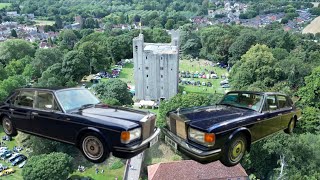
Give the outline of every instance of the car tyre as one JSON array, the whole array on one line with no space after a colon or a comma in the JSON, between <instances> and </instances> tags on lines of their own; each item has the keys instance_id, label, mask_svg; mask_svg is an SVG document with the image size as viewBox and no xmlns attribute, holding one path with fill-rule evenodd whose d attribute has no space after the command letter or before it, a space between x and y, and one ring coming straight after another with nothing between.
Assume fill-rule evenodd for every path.
<instances>
[{"instance_id":1,"label":"car tyre","mask_svg":"<svg viewBox=\"0 0 320 180\"><path fill-rule=\"evenodd\" d=\"M238 164L245 154L247 147L247 143L248 143L246 138L243 134L239 134L234 137L227 143L225 145L222 152L222 156L220 160L222 164L223 164L228 167L234 166Z\"/></svg>"},{"instance_id":2,"label":"car tyre","mask_svg":"<svg viewBox=\"0 0 320 180\"><path fill-rule=\"evenodd\" d=\"M285 129L285 133L290 134L292 134L295 127L296 122L294 118L292 118L289 123L288 126L288 127L289 128Z\"/></svg>"},{"instance_id":3,"label":"car tyre","mask_svg":"<svg viewBox=\"0 0 320 180\"><path fill-rule=\"evenodd\" d=\"M9 117L5 116L1 119L3 120L1 121L4 131L6 134L7 135L11 137L13 137L17 135L17 131L16 128L15 128L13 123Z\"/></svg>"},{"instance_id":4,"label":"car tyre","mask_svg":"<svg viewBox=\"0 0 320 180\"><path fill-rule=\"evenodd\" d=\"M97 133L93 133L88 133L83 136L82 137L79 146L84 156L90 161L94 163L101 163L105 161L109 156L110 152L105 142L101 136Z\"/></svg>"}]
</instances>

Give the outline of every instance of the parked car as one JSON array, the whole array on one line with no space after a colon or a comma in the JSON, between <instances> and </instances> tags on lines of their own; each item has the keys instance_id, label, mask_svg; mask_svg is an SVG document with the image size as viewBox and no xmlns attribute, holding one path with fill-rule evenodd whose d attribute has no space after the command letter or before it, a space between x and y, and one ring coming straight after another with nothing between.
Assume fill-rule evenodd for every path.
<instances>
[{"instance_id":1,"label":"parked car","mask_svg":"<svg viewBox=\"0 0 320 180\"><path fill-rule=\"evenodd\" d=\"M221 86L225 84L229 84L229 80L227 79L223 80L220 82L220 84Z\"/></svg>"},{"instance_id":2,"label":"parked car","mask_svg":"<svg viewBox=\"0 0 320 180\"><path fill-rule=\"evenodd\" d=\"M228 84L224 84L220 87L225 88L230 88L230 85Z\"/></svg>"},{"instance_id":3,"label":"parked car","mask_svg":"<svg viewBox=\"0 0 320 180\"><path fill-rule=\"evenodd\" d=\"M8 159L8 163L9 161L10 163L14 161L14 160L20 156L22 156L22 154L16 153L15 153Z\"/></svg>"},{"instance_id":4,"label":"parked car","mask_svg":"<svg viewBox=\"0 0 320 180\"><path fill-rule=\"evenodd\" d=\"M11 168L4 170L1 172L0 173L0 177L5 176L11 174L15 172L15 170Z\"/></svg>"},{"instance_id":5,"label":"parked car","mask_svg":"<svg viewBox=\"0 0 320 180\"><path fill-rule=\"evenodd\" d=\"M23 162L19 164L19 168L23 168L27 161L26 159L24 162L23 160Z\"/></svg>"},{"instance_id":6,"label":"parked car","mask_svg":"<svg viewBox=\"0 0 320 180\"><path fill-rule=\"evenodd\" d=\"M109 155L112 151L113 156L121 158L130 158L142 152L157 142L160 129L155 126L156 116L151 113L135 109L105 105L98 100L89 90L82 88L49 89L31 88L23 88L17 90L4 101L0 106L0 117L4 131L7 135L12 136L17 135L17 130L50 139L71 144L77 146L83 153L86 158L92 162L97 163L103 162Z\"/></svg>"},{"instance_id":7,"label":"parked car","mask_svg":"<svg viewBox=\"0 0 320 180\"><path fill-rule=\"evenodd\" d=\"M4 151L10 150L7 148L9 147L0 147L0 153Z\"/></svg>"},{"instance_id":8,"label":"parked car","mask_svg":"<svg viewBox=\"0 0 320 180\"><path fill-rule=\"evenodd\" d=\"M0 172L4 171L4 170L8 169L8 167L2 164L0 164Z\"/></svg>"},{"instance_id":9,"label":"parked car","mask_svg":"<svg viewBox=\"0 0 320 180\"><path fill-rule=\"evenodd\" d=\"M2 152L1 151L0 156L1 158L7 156L5 155L13 152L9 150L6 150Z\"/></svg>"},{"instance_id":10,"label":"parked car","mask_svg":"<svg viewBox=\"0 0 320 180\"><path fill-rule=\"evenodd\" d=\"M23 155L21 156L20 156L17 158L12 162L12 166L15 166L26 160L27 158L27 157Z\"/></svg>"},{"instance_id":11,"label":"parked car","mask_svg":"<svg viewBox=\"0 0 320 180\"><path fill-rule=\"evenodd\" d=\"M239 163L246 151L249 151L252 143L278 131L283 130L287 133L292 133L301 116L301 110L297 108L289 97L283 94L274 92L229 91L217 105L211 106L180 109L167 113L166 120L166 126L163 130L166 142L175 149L180 151L195 160L201 163L208 163L219 159L225 166L233 166Z\"/></svg>"},{"instance_id":12,"label":"parked car","mask_svg":"<svg viewBox=\"0 0 320 180\"><path fill-rule=\"evenodd\" d=\"M212 87L212 83L210 82L208 82L207 85L208 87Z\"/></svg>"}]
</instances>

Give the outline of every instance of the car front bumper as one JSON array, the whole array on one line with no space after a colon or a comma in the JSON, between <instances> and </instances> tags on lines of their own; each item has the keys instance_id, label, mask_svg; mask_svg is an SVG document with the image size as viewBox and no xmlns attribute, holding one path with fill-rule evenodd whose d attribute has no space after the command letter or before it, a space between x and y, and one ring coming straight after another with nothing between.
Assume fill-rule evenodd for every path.
<instances>
[{"instance_id":1,"label":"car front bumper","mask_svg":"<svg viewBox=\"0 0 320 180\"><path fill-rule=\"evenodd\" d=\"M152 145L151 143L155 138L159 138L160 128L157 128L153 135L146 139L141 143L137 145L128 147L117 147L119 146L114 147L114 149L112 153L114 157L115 156L121 158L123 158L128 159L137 155L144 151L144 150L148 148Z\"/></svg>"},{"instance_id":2,"label":"car front bumper","mask_svg":"<svg viewBox=\"0 0 320 180\"><path fill-rule=\"evenodd\" d=\"M165 128L162 129L163 134L164 132L165 138L171 139L170 140L175 142L177 145L175 148L192 159L200 163L204 164L212 162L220 159L221 151L221 149L217 149L208 151L204 151L197 148L193 146L188 144L185 140L175 135L171 132Z\"/></svg>"}]
</instances>

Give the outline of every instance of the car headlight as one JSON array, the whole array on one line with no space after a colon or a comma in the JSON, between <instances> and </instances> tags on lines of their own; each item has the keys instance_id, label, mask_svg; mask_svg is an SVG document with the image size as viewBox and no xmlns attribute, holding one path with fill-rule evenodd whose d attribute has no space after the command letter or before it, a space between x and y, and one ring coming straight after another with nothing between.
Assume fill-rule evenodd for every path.
<instances>
[{"instance_id":1,"label":"car headlight","mask_svg":"<svg viewBox=\"0 0 320 180\"><path fill-rule=\"evenodd\" d=\"M141 129L140 127L129 131L122 131L121 134L121 142L126 144L133 141L134 140L141 138Z\"/></svg>"},{"instance_id":2,"label":"car headlight","mask_svg":"<svg viewBox=\"0 0 320 180\"><path fill-rule=\"evenodd\" d=\"M196 142L200 143L207 146L213 146L215 142L215 134L213 133L208 133L204 132L191 128L190 127L188 131L189 137L189 139Z\"/></svg>"}]
</instances>

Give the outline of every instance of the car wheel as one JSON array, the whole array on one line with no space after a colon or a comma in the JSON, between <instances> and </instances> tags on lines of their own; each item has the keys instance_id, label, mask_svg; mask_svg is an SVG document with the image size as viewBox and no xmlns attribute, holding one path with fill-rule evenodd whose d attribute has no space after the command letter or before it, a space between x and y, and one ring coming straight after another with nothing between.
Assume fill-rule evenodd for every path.
<instances>
[{"instance_id":1,"label":"car wheel","mask_svg":"<svg viewBox=\"0 0 320 180\"><path fill-rule=\"evenodd\" d=\"M15 136L17 135L17 131L12 122L10 118L6 116L5 115L2 119L2 124L4 131L6 134L7 135L13 137L11 136Z\"/></svg>"},{"instance_id":2,"label":"car wheel","mask_svg":"<svg viewBox=\"0 0 320 180\"><path fill-rule=\"evenodd\" d=\"M291 119L288 125L288 128L286 129L285 130L286 133L291 134L292 134L295 127L295 124L296 122L294 118L292 119Z\"/></svg>"},{"instance_id":3,"label":"car wheel","mask_svg":"<svg viewBox=\"0 0 320 180\"><path fill-rule=\"evenodd\" d=\"M243 134L239 134L231 139L232 140L227 143L226 143L223 149L223 153L221 158L220 160L222 163L223 164L228 167L234 166L240 162L240 161L243 157L246 151L247 144L247 140L245 136Z\"/></svg>"},{"instance_id":4,"label":"car wheel","mask_svg":"<svg viewBox=\"0 0 320 180\"><path fill-rule=\"evenodd\" d=\"M88 133L82 137L80 146L82 151L82 152L88 160L94 163L100 163L106 160L110 153L105 143L99 134L95 133Z\"/></svg>"}]
</instances>

